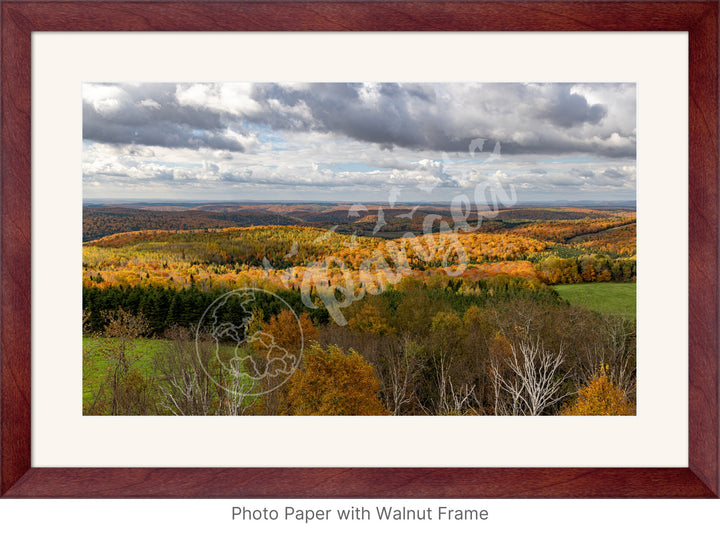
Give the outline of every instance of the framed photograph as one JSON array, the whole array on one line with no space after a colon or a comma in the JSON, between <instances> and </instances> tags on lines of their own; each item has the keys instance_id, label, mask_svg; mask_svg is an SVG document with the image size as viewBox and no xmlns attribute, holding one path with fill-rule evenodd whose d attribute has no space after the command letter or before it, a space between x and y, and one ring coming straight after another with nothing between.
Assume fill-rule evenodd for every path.
<instances>
[{"instance_id":1,"label":"framed photograph","mask_svg":"<svg viewBox=\"0 0 720 535\"><path fill-rule=\"evenodd\" d=\"M9 497L438 498L513 497L718 497L718 2L29 2L2 2L2 275L0 381L0 494Z\"/></svg>"}]
</instances>

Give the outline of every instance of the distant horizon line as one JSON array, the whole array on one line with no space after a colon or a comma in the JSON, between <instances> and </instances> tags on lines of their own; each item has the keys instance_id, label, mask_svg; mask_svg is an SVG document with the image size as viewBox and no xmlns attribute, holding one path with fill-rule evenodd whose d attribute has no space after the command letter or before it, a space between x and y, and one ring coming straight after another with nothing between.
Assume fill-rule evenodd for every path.
<instances>
[{"instance_id":1,"label":"distant horizon line","mask_svg":"<svg viewBox=\"0 0 720 535\"><path fill-rule=\"evenodd\" d=\"M399 201L392 203L386 201L364 200L293 200L289 199L277 200L200 200L174 199L150 199L114 198L83 198L83 204L107 204L111 203L134 204L156 204L161 205L180 204L184 205L227 204L362 204L397 205L415 205L419 204L436 205L452 205L453 201ZM516 203L506 208L531 204L620 204L637 203L637 199L606 199L594 200L590 199L578 200L560 199L562 200L531 200Z\"/></svg>"}]
</instances>

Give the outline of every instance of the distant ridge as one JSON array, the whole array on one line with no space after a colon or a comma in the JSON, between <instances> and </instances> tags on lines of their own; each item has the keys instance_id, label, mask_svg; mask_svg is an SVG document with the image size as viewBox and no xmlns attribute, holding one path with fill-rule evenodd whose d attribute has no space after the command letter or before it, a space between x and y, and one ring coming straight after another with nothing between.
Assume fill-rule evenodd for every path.
<instances>
[{"instance_id":1,"label":"distant ridge","mask_svg":"<svg viewBox=\"0 0 720 535\"><path fill-rule=\"evenodd\" d=\"M433 216L434 224L441 220L453 225L456 218L451 205L446 203L398 204L392 207L382 203L259 203L150 203L134 202L126 204L86 204L83 209L83 242L92 241L113 234L143 230L185 230L269 225L332 228L343 234L376 235L380 237L393 237L406 231L421 232L427 216ZM476 225L477 220L513 221L517 224L525 221L596 218L625 216L635 212L634 200L621 203L593 201L591 205L576 203L522 203L493 212L484 207L479 210L472 208L465 215L467 221ZM376 227L376 221L382 221L381 225Z\"/></svg>"}]
</instances>

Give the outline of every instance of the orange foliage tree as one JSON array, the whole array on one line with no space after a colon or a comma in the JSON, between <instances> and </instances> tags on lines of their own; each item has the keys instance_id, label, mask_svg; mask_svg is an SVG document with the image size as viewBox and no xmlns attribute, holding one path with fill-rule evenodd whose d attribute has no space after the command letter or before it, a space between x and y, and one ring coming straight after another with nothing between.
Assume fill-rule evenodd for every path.
<instances>
[{"instance_id":1,"label":"orange foliage tree","mask_svg":"<svg viewBox=\"0 0 720 535\"><path fill-rule=\"evenodd\" d=\"M382 336L395 333L394 328L388 324L388 317L371 304L365 302L356 314L350 318L348 323L351 328L366 332L377 334Z\"/></svg>"},{"instance_id":2,"label":"orange foliage tree","mask_svg":"<svg viewBox=\"0 0 720 535\"><path fill-rule=\"evenodd\" d=\"M371 365L365 359L352 349L346 354L339 347L332 345L324 349L317 343L313 343L305 353L303 367L294 374L289 382L288 397L289 413L296 415L381 415L388 414L378 396L380 384Z\"/></svg>"},{"instance_id":3,"label":"orange foliage tree","mask_svg":"<svg viewBox=\"0 0 720 535\"><path fill-rule=\"evenodd\" d=\"M304 313L298 316L288 309L284 309L275 316L271 317L269 321L263 322L261 314L257 313L258 319L255 325L251 324L249 328L250 332L257 332L252 348L256 354L253 361L256 370L263 370L269 373L264 376L262 388L266 391L257 409L262 413L271 415L280 414L286 409L287 399L287 386L285 373L276 373L283 370L287 363L282 357L285 350L291 355L299 357L303 346L307 346L311 340L317 338L317 330L308 314Z\"/></svg>"},{"instance_id":4,"label":"orange foliage tree","mask_svg":"<svg viewBox=\"0 0 720 535\"><path fill-rule=\"evenodd\" d=\"M577 399L574 404L567 407L562 411L562 415L586 416L591 415L635 415L635 406L628 401L624 391L613 384L605 369L593 375L586 386L579 390Z\"/></svg>"},{"instance_id":5,"label":"orange foliage tree","mask_svg":"<svg viewBox=\"0 0 720 535\"><path fill-rule=\"evenodd\" d=\"M284 309L275 316L271 317L269 321L262 326L261 330L265 333L272 335L276 344L283 348L296 350L302 340L306 344L317 336L317 329L313 324L308 314L304 313L296 316L288 309Z\"/></svg>"}]
</instances>

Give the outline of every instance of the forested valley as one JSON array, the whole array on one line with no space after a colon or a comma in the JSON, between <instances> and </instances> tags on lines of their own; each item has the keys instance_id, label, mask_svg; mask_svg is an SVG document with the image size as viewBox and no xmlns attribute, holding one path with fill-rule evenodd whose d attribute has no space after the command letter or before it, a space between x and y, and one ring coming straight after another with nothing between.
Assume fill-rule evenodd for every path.
<instances>
[{"instance_id":1,"label":"forested valley","mask_svg":"<svg viewBox=\"0 0 720 535\"><path fill-rule=\"evenodd\" d=\"M634 211L624 208L527 208L502 211L492 218L478 212L459 222L435 206L414 211L377 207L367 213L350 215L346 206L290 205L164 208L95 207L85 211L83 257L83 414L92 415L635 415L636 359L634 284L636 277L636 223ZM221 341L211 326L234 326ZM576 287L586 290L584 299L571 298ZM295 355L291 369L283 368L287 354ZM231 300L222 296L250 288Z\"/></svg>"}]
</instances>

